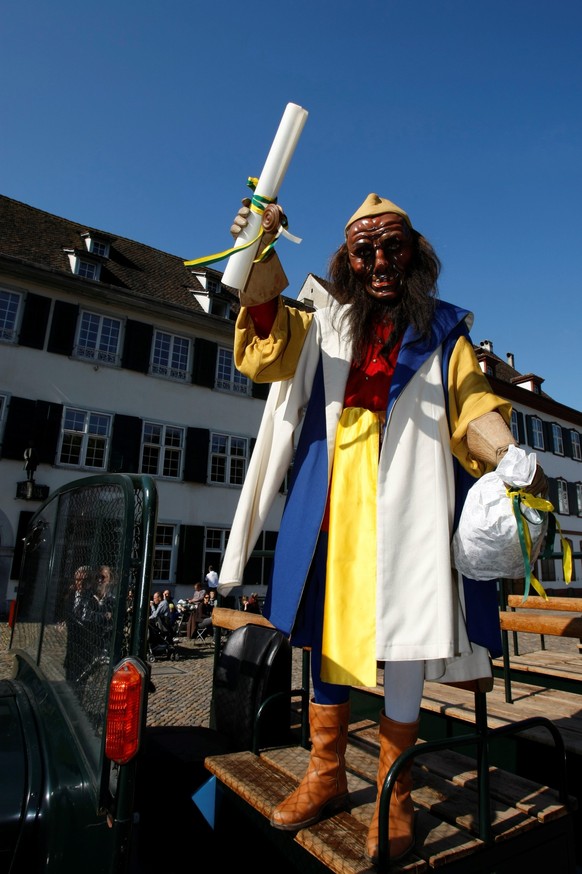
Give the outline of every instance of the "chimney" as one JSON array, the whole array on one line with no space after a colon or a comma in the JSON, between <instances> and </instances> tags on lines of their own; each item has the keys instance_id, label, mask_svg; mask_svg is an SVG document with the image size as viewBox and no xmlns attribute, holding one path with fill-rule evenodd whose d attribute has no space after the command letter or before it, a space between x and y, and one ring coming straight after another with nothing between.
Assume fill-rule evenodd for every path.
<instances>
[{"instance_id":1,"label":"chimney","mask_svg":"<svg viewBox=\"0 0 582 874\"><path fill-rule=\"evenodd\" d=\"M484 350L492 353L493 351L493 345L491 341L489 340L484 340L480 342L480 345Z\"/></svg>"},{"instance_id":2,"label":"chimney","mask_svg":"<svg viewBox=\"0 0 582 874\"><path fill-rule=\"evenodd\" d=\"M515 369L514 356L515 355L511 352L507 352L506 355L507 363L514 369Z\"/></svg>"}]
</instances>

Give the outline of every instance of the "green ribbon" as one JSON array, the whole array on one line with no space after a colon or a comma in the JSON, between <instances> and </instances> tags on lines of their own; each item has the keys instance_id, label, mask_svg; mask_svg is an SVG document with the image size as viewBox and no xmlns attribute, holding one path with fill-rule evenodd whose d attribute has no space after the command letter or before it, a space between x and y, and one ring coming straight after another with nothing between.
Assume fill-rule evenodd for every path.
<instances>
[{"instance_id":1,"label":"green ribbon","mask_svg":"<svg viewBox=\"0 0 582 874\"><path fill-rule=\"evenodd\" d=\"M262 225L257 235L251 240L210 255L188 261L184 261L184 265L188 267L196 266L200 267L208 266L247 249L252 246L260 239L264 232ZM255 189L259 179L255 177L248 177L246 185L253 191L250 207L251 211L259 215L263 214L267 205L277 202L277 198L270 199L262 195L257 195ZM273 239L260 253L253 263L258 263L265 260L281 235L298 244L300 239L288 233L287 229L288 225L286 216L283 215L277 232Z\"/></svg>"},{"instance_id":2,"label":"green ribbon","mask_svg":"<svg viewBox=\"0 0 582 874\"><path fill-rule=\"evenodd\" d=\"M513 511L516 521L519 540L523 558L525 571L524 600L528 597L531 585L544 600L548 599L547 593L540 582L532 572L531 563L531 537L528 525L524 524L521 506L524 505L542 511L548 515L548 526L544 551L541 555L542 559L553 558L553 546L556 530L559 532L562 548L562 558L564 578L567 585L571 582L572 574L572 553L570 543L563 537L560 525L554 514L554 507L552 503L543 498L536 497L521 490L514 490L507 488L507 494L511 501Z\"/></svg>"}]
</instances>

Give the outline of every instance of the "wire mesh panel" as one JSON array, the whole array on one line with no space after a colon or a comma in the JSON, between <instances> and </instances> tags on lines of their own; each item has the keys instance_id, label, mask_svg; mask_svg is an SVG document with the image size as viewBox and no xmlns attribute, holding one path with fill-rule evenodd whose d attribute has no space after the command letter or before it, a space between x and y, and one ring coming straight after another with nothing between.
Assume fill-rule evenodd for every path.
<instances>
[{"instance_id":1,"label":"wire mesh panel","mask_svg":"<svg viewBox=\"0 0 582 874\"><path fill-rule=\"evenodd\" d=\"M90 477L59 490L38 512L31 521L25 543L11 647L25 653L51 682L59 685L59 701L76 722L84 722L84 730L90 741L86 751L99 769L110 669L124 656L137 655L145 659L145 625L144 606L147 602L152 532L155 524L155 510L141 478L121 475L101 477Z\"/></svg>"}]
</instances>

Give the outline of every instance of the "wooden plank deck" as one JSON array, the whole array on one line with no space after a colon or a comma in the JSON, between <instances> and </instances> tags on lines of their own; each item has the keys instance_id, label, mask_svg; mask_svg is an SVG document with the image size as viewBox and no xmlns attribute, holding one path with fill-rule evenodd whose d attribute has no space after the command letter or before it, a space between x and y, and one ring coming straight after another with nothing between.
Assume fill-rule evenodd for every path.
<instances>
[{"instance_id":1,"label":"wooden plank deck","mask_svg":"<svg viewBox=\"0 0 582 874\"><path fill-rule=\"evenodd\" d=\"M549 718L559 729L562 734L567 752L582 756L582 694L573 693L531 684L512 682L512 704L506 701L504 680L496 677L491 691L486 694L488 722L490 728L513 724L527 718L540 716ZM464 689L426 681L424 687L421 709L425 712L460 721L473 727L475 723L475 701L473 692ZM553 746L553 740L547 729L536 727L523 732L523 738L547 745ZM383 698L383 688L381 684L365 691L370 694Z\"/></svg>"},{"instance_id":2,"label":"wooden plank deck","mask_svg":"<svg viewBox=\"0 0 582 874\"><path fill-rule=\"evenodd\" d=\"M533 860L540 852L555 862L554 871L574 872L574 855L569 812L553 790L495 768L490 771L491 788L492 844L486 846L479 836L478 795L475 762L466 756L448 751L417 756L413 766L413 798L417 812L415 849L402 861L390 867L391 871L419 874L453 864L455 871L502 871L501 862L513 865L535 847ZM280 842L302 848L328 870L340 874L364 874L377 870L366 860L365 849L368 826L373 812L376 794L375 783L378 753L378 724L369 720L352 725L346 758L350 796L350 808L294 834L272 831ZM262 750L259 756L246 752L206 758L206 768L235 796L268 820L274 807L297 785L307 766L308 752L299 746Z\"/></svg>"}]
</instances>

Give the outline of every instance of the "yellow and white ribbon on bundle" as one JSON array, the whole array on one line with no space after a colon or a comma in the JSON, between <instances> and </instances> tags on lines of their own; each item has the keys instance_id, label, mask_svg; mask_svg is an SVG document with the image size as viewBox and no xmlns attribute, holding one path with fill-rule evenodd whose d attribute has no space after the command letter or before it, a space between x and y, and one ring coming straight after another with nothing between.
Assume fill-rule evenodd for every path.
<instances>
[{"instance_id":1,"label":"yellow and white ribbon on bundle","mask_svg":"<svg viewBox=\"0 0 582 874\"><path fill-rule=\"evenodd\" d=\"M522 506L548 513L552 523L552 529L557 528L561 542L564 579L567 584L571 583L572 573L572 553L570 543L564 538L558 521L553 513L554 507L552 503L544 498L538 497L520 489L513 489L507 488L507 495L510 499L517 526L518 535L523 556L525 573L524 600L529 596L530 585L543 599L547 600L548 596L540 581L533 574L531 565L532 549L531 537L528 525L523 520ZM553 534L548 536L548 547L551 548L554 539Z\"/></svg>"}]
</instances>

